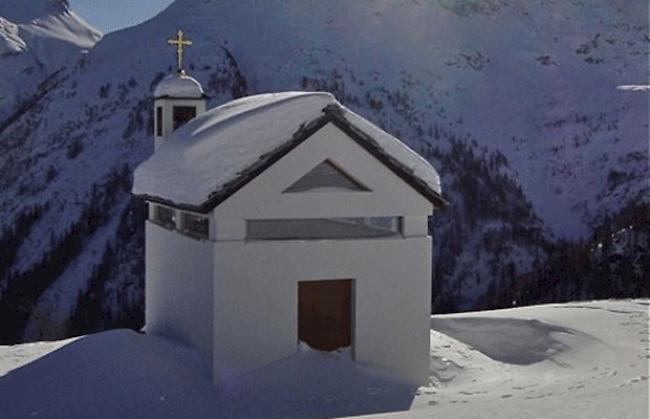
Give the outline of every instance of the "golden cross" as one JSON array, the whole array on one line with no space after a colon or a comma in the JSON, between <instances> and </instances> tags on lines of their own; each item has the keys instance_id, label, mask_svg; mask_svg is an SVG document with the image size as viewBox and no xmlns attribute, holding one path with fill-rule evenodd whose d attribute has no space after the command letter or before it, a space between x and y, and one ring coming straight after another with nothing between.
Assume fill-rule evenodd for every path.
<instances>
[{"instance_id":1,"label":"golden cross","mask_svg":"<svg viewBox=\"0 0 650 419\"><path fill-rule=\"evenodd\" d=\"M168 44L176 47L177 63L177 73L183 73L184 71L182 67L182 61L184 46L188 46L192 45L192 40L187 40L183 38L183 31L179 29L177 33L177 37L168 39L167 42Z\"/></svg>"}]
</instances>

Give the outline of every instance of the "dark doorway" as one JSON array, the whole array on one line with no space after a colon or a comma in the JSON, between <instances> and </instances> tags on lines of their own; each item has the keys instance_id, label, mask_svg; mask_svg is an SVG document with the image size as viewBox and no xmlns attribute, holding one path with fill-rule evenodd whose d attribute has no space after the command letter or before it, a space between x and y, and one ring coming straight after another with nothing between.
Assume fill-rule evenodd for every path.
<instances>
[{"instance_id":1,"label":"dark doorway","mask_svg":"<svg viewBox=\"0 0 650 419\"><path fill-rule=\"evenodd\" d=\"M304 342L314 349L330 351L351 345L351 326L352 280L330 280L308 281L298 282L298 334L299 340Z\"/></svg>"}]
</instances>

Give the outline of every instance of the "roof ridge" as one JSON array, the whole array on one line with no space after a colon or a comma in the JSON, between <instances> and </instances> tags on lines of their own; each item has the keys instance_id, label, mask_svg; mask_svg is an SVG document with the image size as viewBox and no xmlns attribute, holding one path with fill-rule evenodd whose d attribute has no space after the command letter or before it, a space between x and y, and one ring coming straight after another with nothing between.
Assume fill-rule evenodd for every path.
<instances>
[{"instance_id":1,"label":"roof ridge","mask_svg":"<svg viewBox=\"0 0 650 419\"><path fill-rule=\"evenodd\" d=\"M300 94L291 95L261 104L250 109L247 109L240 112L236 112L221 119L212 124L203 127L199 130L195 131L194 134L197 134L218 124L223 128L227 128L234 123L245 120L261 112L263 112L273 107L286 104L295 100L313 96L330 96L335 102L336 100L332 94L325 92L296 92ZM210 116L218 116L220 112L217 111L221 110L222 111L235 106L232 102L229 102L214 109L215 112ZM280 95L272 93L267 93L245 97L247 99L267 95ZM207 112L198 117L204 116L208 117L210 112ZM326 106L327 107L334 105L334 103Z\"/></svg>"}]
</instances>

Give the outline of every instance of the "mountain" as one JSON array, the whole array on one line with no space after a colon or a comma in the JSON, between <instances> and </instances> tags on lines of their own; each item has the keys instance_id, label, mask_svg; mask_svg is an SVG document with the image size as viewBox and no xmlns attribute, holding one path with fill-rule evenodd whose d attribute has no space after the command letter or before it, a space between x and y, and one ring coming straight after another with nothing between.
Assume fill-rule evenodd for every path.
<instances>
[{"instance_id":1,"label":"mountain","mask_svg":"<svg viewBox=\"0 0 650 419\"><path fill-rule=\"evenodd\" d=\"M475 0L401 1L177 0L157 16L137 26L106 35L86 52L53 72L31 93L28 107L17 105L0 122L0 213L0 244L5 250L0 265L0 314L9 326L0 333L0 339L9 342L60 337L119 325L136 327L142 322L143 222L146 212L142 203L130 198L131 170L152 153L152 91L157 82L173 70L173 51L164 42L180 27L194 43L186 54L188 71L203 84L213 106L247 94L287 90L324 90L332 92L342 103L409 144L440 169L444 196L451 204L433 215L431 226L434 243L434 311L465 309L480 305L490 285L519 276L556 249L558 239L587 237L603 218L632 203L647 205L648 94L615 89L619 84L638 84L648 79L648 6L637 1L610 1ZM64 2L45 2L24 13L50 12L41 21L64 15L74 17ZM0 12L10 10L15 0L0 0ZM44 36L50 42L59 42L55 35Z\"/></svg>"},{"instance_id":2,"label":"mountain","mask_svg":"<svg viewBox=\"0 0 650 419\"><path fill-rule=\"evenodd\" d=\"M66 0L1 0L0 5L0 59L2 63L0 67L0 120L5 126L9 117L19 112L23 113L27 111L36 91L35 87L44 82L57 71L66 66L73 67L78 59L101 38L101 34L85 22L70 9Z\"/></svg>"}]
</instances>

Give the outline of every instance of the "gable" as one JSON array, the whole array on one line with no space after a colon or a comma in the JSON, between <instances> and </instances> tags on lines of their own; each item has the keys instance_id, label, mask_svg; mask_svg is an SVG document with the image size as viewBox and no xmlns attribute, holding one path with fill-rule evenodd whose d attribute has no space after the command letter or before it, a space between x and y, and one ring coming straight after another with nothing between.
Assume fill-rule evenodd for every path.
<instances>
[{"instance_id":1,"label":"gable","mask_svg":"<svg viewBox=\"0 0 650 419\"><path fill-rule=\"evenodd\" d=\"M343 170L338 167L330 160L326 159L315 167L285 190L283 193L291 193L306 192L310 191L315 192L338 191L336 192L355 191L366 191L370 190Z\"/></svg>"},{"instance_id":2,"label":"gable","mask_svg":"<svg viewBox=\"0 0 650 419\"><path fill-rule=\"evenodd\" d=\"M328 123L303 142L266 169L263 174L253 179L217 206L214 213L217 218L232 218L252 220L259 219L376 217L400 215L430 214L433 209L431 202L345 133L335 123ZM307 188L301 193L288 192L297 182L301 186L306 186L301 180L305 178L313 180L313 170L325 162L329 163L319 168L337 177L344 176L354 181L355 189L324 187ZM355 184L362 185L360 190ZM339 170L331 170L332 166Z\"/></svg>"},{"instance_id":3,"label":"gable","mask_svg":"<svg viewBox=\"0 0 650 419\"><path fill-rule=\"evenodd\" d=\"M280 193L290 187L296 180L325 159L330 159L336 167L342 168L367 189L358 192L372 192L372 198L355 196L355 202L367 201L366 205L360 205L367 214L379 214L391 207L391 213L412 214L422 213L420 203L424 200L430 214L432 208L445 206L446 202L439 193L439 178L434 168L420 156L401 142L358 116L340 107L324 109L324 116L301 128L286 146L276 150L245 174L233 182L232 189L211 194L207 205L217 213L233 215L232 209L241 205L225 202L235 197L235 202L242 202L234 196L258 187L248 188L248 183L267 184L269 188L279 179L276 172L284 170L282 162L288 160L296 162L296 167L303 167L302 171L285 184ZM306 213L313 212L312 217L321 212L331 214L333 210L332 205L339 205L345 214L350 214L350 194L312 194L310 198L309 209ZM332 140L331 135L342 140L346 147L353 147L355 158L345 153L318 155L318 163L304 149L308 146L331 150ZM275 197L268 196L273 202L283 202L276 217L283 218L297 208L304 210L305 206L298 197L303 194L285 193L280 201ZM362 160L371 161L374 169L383 175L367 173L357 164ZM266 218L253 209L248 216L255 218ZM410 166L405 164L406 155L418 162ZM423 168L420 161L424 162L424 170L430 172L429 178L421 177ZM374 137L354 125L363 125ZM269 208L261 205L263 214ZM250 208L245 205L244 212L249 213ZM369 201L374 201L374 205L368 205ZM368 175L374 182L368 182Z\"/></svg>"}]
</instances>

